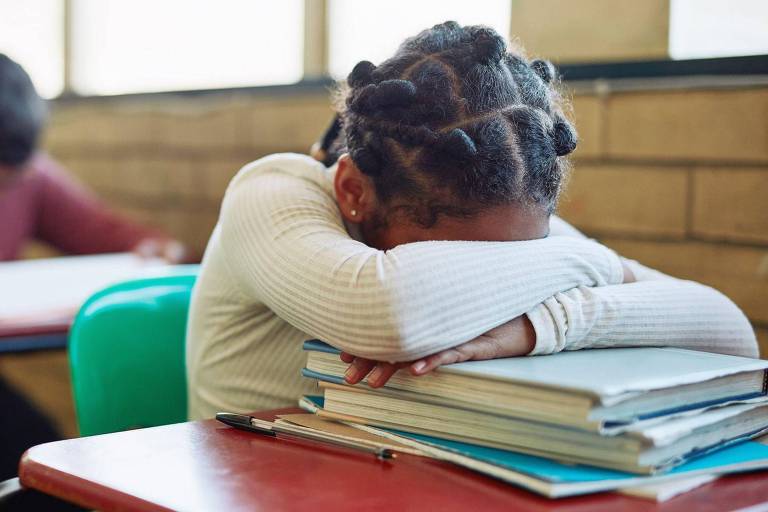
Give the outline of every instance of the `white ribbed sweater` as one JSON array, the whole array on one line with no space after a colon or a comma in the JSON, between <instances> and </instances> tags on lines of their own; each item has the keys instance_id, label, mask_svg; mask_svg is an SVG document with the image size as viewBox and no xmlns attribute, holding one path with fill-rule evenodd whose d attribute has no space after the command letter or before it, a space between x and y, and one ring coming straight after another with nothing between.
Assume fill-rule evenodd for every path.
<instances>
[{"instance_id":1,"label":"white ribbed sweater","mask_svg":"<svg viewBox=\"0 0 768 512\"><path fill-rule=\"evenodd\" d=\"M408 361L464 342L526 312L535 327L537 340L533 355L600 346L667 345L755 357L757 350L753 331L741 311L721 293L700 284L674 279L631 262L639 283L623 284L621 260L613 251L583 237L559 218L552 219L550 236L540 240L515 242L471 242L437 241L404 244L386 252L374 249L350 237L335 202L331 172L307 156L280 153L246 165L233 179L225 195L219 222L209 242L192 300L187 337L187 363L190 418L210 417L221 410L242 412L293 405L301 394L312 392L315 385L299 375L305 358L300 345L306 338L320 338L345 351L377 360Z\"/></svg>"}]
</instances>

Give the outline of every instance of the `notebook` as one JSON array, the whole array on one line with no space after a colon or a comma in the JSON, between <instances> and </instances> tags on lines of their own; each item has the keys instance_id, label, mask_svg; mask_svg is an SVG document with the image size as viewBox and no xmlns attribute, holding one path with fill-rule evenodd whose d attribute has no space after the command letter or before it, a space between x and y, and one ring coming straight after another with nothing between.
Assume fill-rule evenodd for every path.
<instances>
[{"instance_id":1,"label":"notebook","mask_svg":"<svg viewBox=\"0 0 768 512\"><path fill-rule=\"evenodd\" d=\"M675 468L664 474L647 476L577 464L566 464L537 456L389 429L384 429L356 424L347 424L362 430L408 446L436 459L448 461L551 498L557 498L634 487L677 483L705 476L749 471L768 468L768 446L756 441L743 442L697 458ZM301 398L299 405L309 412L317 413L323 409L323 397L306 396Z\"/></svg>"},{"instance_id":2,"label":"notebook","mask_svg":"<svg viewBox=\"0 0 768 512\"><path fill-rule=\"evenodd\" d=\"M311 413L278 415L276 422L296 425L321 432L329 433L352 440L369 444L377 448L393 450L402 453L429 457L429 455L418 450L404 445L370 432L364 431L342 422L325 419ZM666 501L676 496L701 486L716 479L717 475L708 474L676 479L663 482L619 489L620 493L660 502Z\"/></svg>"},{"instance_id":3,"label":"notebook","mask_svg":"<svg viewBox=\"0 0 768 512\"><path fill-rule=\"evenodd\" d=\"M338 361L342 370L346 366L328 345L311 342L304 347L310 350L305 374L320 377L326 403L320 414L330 418L536 455L563 461L643 474L661 472L708 452L764 433L768 427L768 401L763 394L766 361L675 349L613 349L572 352L543 357L517 358L462 363L437 370L443 375L416 377L400 372L402 381L426 381L420 392L387 386L382 389L335 384L337 375L317 372L330 369ZM652 402L658 407L645 416L594 428L581 428L568 421L568 398L598 404L602 411L618 406L627 412L638 399L645 406ZM530 398L526 408L519 411L484 405L482 399L469 406L462 400L453 400L453 394L496 396L509 404L528 391ZM541 412L555 403L531 398L553 390L562 395L558 402L565 415L566 421L551 417L543 419ZM641 367L643 371L626 371L627 377L623 383L617 368ZM699 407L681 405L679 392ZM652 401L646 399L647 393L656 393Z\"/></svg>"},{"instance_id":4,"label":"notebook","mask_svg":"<svg viewBox=\"0 0 768 512\"><path fill-rule=\"evenodd\" d=\"M562 460L639 473L652 473L662 471L715 448L764 433L768 425L768 400L712 408L697 414L671 418L666 421L642 421L630 426L624 433L611 436L550 424L497 416L381 396L368 390L322 382L326 406L320 415L329 418L435 436L493 447L518 451ZM348 398L364 397L358 403Z\"/></svg>"},{"instance_id":5,"label":"notebook","mask_svg":"<svg viewBox=\"0 0 768 512\"><path fill-rule=\"evenodd\" d=\"M768 384L768 361L672 348L613 348L569 352L537 357L523 357L466 362L444 366L427 375L415 377L404 371L398 371L381 391L392 396L463 409L550 423L608 434L619 433L628 425L637 421L672 415L732 402L741 402L766 396ZM318 340L310 340L303 346L308 352L307 364L303 374L307 377L342 384L347 365L339 359L337 350Z\"/></svg>"}]
</instances>

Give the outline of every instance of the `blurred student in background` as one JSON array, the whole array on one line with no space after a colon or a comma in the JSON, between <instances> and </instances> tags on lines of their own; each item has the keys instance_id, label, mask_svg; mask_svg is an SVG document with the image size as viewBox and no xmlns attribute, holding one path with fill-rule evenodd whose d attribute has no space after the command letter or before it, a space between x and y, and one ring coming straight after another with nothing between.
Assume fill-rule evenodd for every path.
<instances>
[{"instance_id":1,"label":"blurred student in background","mask_svg":"<svg viewBox=\"0 0 768 512\"><path fill-rule=\"evenodd\" d=\"M147 257L161 257L172 263L182 262L186 251L182 244L162 232L132 223L111 211L52 159L38 148L38 140L47 118L44 101L38 96L28 75L19 65L5 55L0 54L0 262L18 258L25 244L32 239L47 243L66 254L86 254L133 251ZM47 419L0 378L0 421L0 481L15 476L19 458L25 449L36 444L57 439L59 435Z\"/></svg>"},{"instance_id":2,"label":"blurred student in background","mask_svg":"<svg viewBox=\"0 0 768 512\"><path fill-rule=\"evenodd\" d=\"M161 232L132 223L111 211L71 176L66 170L38 148L38 141L46 120L46 108L42 99L38 96L28 75L19 65L5 55L0 56L0 261L17 259L26 242L34 239L44 242L67 254L88 254L133 251L148 257L160 257L176 264L184 259L186 250L182 244Z\"/></svg>"}]
</instances>

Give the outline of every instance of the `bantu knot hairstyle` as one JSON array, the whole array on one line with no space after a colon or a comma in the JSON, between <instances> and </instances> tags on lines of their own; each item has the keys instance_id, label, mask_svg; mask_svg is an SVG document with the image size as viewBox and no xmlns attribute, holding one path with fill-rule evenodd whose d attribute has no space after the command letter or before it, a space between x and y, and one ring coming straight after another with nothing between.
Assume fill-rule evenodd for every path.
<instances>
[{"instance_id":1,"label":"bantu knot hairstyle","mask_svg":"<svg viewBox=\"0 0 768 512\"><path fill-rule=\"evenodd\" d=\"M548 84L552 82L556 75L555 69L553 65L548 61L542 60L533 60L530 65L534 71L544 82Z\"/></svg>"},{"instance_id":2,"label":"bantu knot hairstyle","mask_svg":"<svg viewBox=\"0 0 768 512\"><path fill-rule=\"evenodd\" d=\"M549 212L554 209L567 168L565 157L575 149L577 142L576 132L564 115L554 65L544 60L528 61L519 49L508 50L506 41L492 29L481 26L462 26L450 21L426 30L404 41L394 56L377 66L368 61L358 62L340 89L338 111L343 124L337 151L347 150L358 167L373 179L380 199L395 206L404 206L415 214L416 222L427 227L437 222L440 215L470 215L487 207L512 203L542 208Z\"/></svg>"},{"instance_id":3,"label":"bantu knot hairstyle","mask_svg":"<svg viewBox=\"0 0 768 512\"><path fill-rule=\"evenodd\" d=\"M373 79L372 74L375 69L375 65L368 61L361 61L352 70L347 79L348 84L352 87L361 87L372 83Z\"/></svg>"},{"instance_id":4,"label":"bantu knot hairstyle","mask_svg":"<svg viewBox=\"0 0 768 512\"><path fill-rule=\"evenodd\" d=\"M393 80L385 80L378 84L369 84L363 87L349 105L350 109L361 114L369 114L377 110L382 110L391 107L405 107L411 104L415 100L416 92L416 87L412 82L405 80L395 79Z\"/></svg>"},{"instance_id":5,"label":"bantu knot hairstyle","mask_svg":"<svg viewBox=\"0 0 768 512\"><path fill-rule=\"evenodd\" d=\"M44 102L37 94L29 77L22 67L4 54L0 53L0 164L16 168L22 166L31 156L36 149L39 136L45 120L46 110Z\"/></svg>"}]
</instances>

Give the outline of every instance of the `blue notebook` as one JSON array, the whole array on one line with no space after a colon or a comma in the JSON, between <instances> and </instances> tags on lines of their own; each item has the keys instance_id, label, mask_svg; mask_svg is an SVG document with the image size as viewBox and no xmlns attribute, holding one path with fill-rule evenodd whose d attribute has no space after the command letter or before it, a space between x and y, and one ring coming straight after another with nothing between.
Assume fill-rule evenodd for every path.
<instances>
[{"instance_id":1,"label":"blue notebook","mask_svg":"<svg viewBox=\"0 0 768 512\"><path fill-rule=\"evenodd\" d=\"M373 432L421 450L437 459L446 460L457 464L553 498L659 483L702 474L720 474L742 472L768 468L768 446L756 441L748 441L720 449L679 466L662 475L641 476L631 473L598 468L590 466L565 464L552 460L525 454L401 431L371 427L359 427L367 431ZM312 413L323 408L323 398L319 396L304 396L299 404Z\"/></svg>"}]
</instances>

